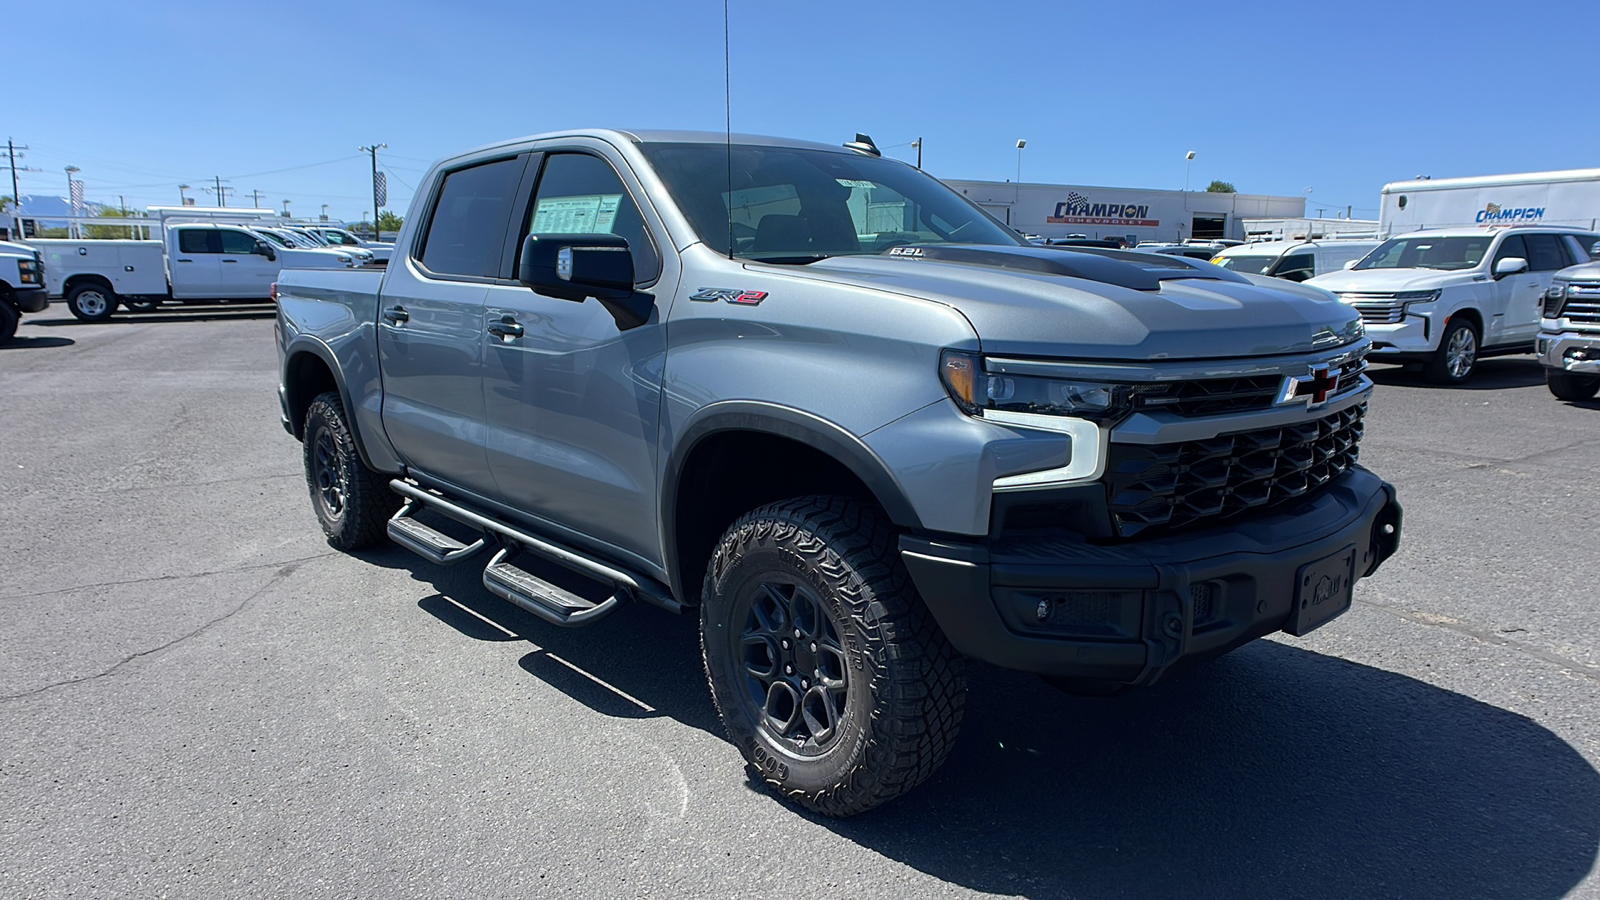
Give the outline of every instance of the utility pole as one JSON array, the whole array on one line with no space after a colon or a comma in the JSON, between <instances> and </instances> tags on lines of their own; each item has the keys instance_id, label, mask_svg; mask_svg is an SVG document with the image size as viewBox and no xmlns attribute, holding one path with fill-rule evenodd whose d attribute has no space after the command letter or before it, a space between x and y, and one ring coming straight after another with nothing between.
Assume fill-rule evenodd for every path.
<instances>
[{"instance_id":1,"label":"utility pole","mask_svg":"<svg viewBox=\"0 0 1600 900\"><path fill-rule=\"evenodd\" d=\"M223 187L221 176L214 176L215 189L219 207L226 207L226 192L233 190L231 187Z\"/></svg>"},{"instance_id":2,"label":"utility pole","mask_svg":"<svg viewBox=\"0 0 1600 900\"><path fill-rule=\"evenodd\" d=\"M253 205L253 208L261 208L260 200L261 192L258 190L253 190L251 193Z\"/></svg>"},{"instance_id":3,"label":"utility pole","mask_svg":"<svg viewBox=\"0 0 1600 900\"><path fill-rule=\"evenodd\" d=\"M372 187L374 204L373 209L373 223L374 241L381 241L381 230L379 224L378 170L376 162L376 154L378 150L387 148L387 143L375 143L374 145L358 147L358 151L371 154Z\"/></svg>"},{"instance_id":4,"label":"utility pole","mask_svg":"<svg viewBox=\"0 0 1600 900\"><path fill-rule=\"evenodd\" d=\"M12 198L12 215L15 227L12 235L12 239L20 239L21 209L21 198L17 175L18 171L43 171L39 169L17 165L17 160L22 158L23 154L17 151L30 149L26 146L17 147L12 139L8 138L6 148L7 160L10 168L13 191Z\"/></svg>"}]
</instances>

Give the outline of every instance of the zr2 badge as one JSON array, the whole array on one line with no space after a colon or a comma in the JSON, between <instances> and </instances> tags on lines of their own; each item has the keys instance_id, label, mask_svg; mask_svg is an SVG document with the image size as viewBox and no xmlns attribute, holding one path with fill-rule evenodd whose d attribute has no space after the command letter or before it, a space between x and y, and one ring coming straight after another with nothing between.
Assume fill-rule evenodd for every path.
<instances>
[{"instance_id":1,"label":"zr2 badge","mask_svg":"<svg viewBox=\"0 0 1600 900\"><path fill-rule=\"evenodd\" d=\"M698 288L697 293L693 294L690 299L696 301L712 302L721 300L731 304L744 305L758 305L768 296L768 292L734 289L710 288Z\"/></svg>"}]
</instances>

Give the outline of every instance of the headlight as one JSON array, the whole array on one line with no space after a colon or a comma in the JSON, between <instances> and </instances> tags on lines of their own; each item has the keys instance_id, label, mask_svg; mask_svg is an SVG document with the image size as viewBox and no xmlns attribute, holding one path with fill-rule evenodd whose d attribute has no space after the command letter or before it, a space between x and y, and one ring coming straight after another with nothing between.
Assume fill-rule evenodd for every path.
<instances>
[{"instance_id":1,"label":"headlight","mask_svg":"<svg viewBox=\"0 0 1600 900\"><path fill-rule=\"evenodd\" d=\"M1428 291L1415 291L1399 292L1394 295L1394 299L1405 304L1433 302L1439 299L1441 292L1436 289Z\"/></svg>"},{"instance_id":2,"label":"headlight","mask_svg":"<svg viewBox=\"0 0 1600 900\"><path fill-rule=\"evenodd\" d=\"M41 278L42 265L36 260L23 259L18 261L19 279L22 284L38 285L42 283Z\"/></svg>"},{"instance_id":3,"label":"headlight","mask_svg":"<svg viewBox=\"0 0 1600 900\"><path fill-rule=\"evenodd\" d=\"M1553 280L1545 294L1546 299L1555 300L1564 298L1569 286L1569 282L1563 281Z\"/></svg>"},{"instance_id":4,"label":"headlight","mask_svg":"<svg viewBox=\"0 0 1600 900\"><path fill-rule=\"evenodd\" d=\"M351 257L343 255L337 256L337 260L346 265L351 265L353 261Z\"/></svg>"},{"instance_id":5,"label":"headlight","mask_svg":"<svg viewBox=\"0 0 1600 900\"><path fill-rule=\"evenodd\" d=\"M1130 385L1077 381L985 372L982 358L973 354L947 350L941 356L941 377L952 398L969 415L982 416L987 409L1000 412L1073 417L1105 423L1120 418L1131 410L1135 388Z\"/></svg>"}]
</instances>

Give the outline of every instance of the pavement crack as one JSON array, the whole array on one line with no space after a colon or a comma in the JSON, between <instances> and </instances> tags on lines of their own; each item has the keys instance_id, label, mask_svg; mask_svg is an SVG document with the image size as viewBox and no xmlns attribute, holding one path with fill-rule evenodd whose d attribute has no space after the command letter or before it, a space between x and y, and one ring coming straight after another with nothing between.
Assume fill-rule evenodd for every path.
<instances>
[{"instance_id":1,"label":"pavement crack","mask_svg":"<svg viewBox=\"0 0 1600 900\"><path fill-rule=\"evenodd\" d=\"M28 698L52 690L101 679L112 675L124 666L136 660L160 653L203 634L241 612L255 599L274 587L298 569L301 561L292 561L285 564L280 564L277 572L262 586L248 595L230 610L208 621L196 628L158 646L130 654L101 672L51 683L18 694L0 695L0 703Z\"/></svg>"},{"instance_id":2,"label":"pavement crack","mask_svg":"<svg viewBox=\"0 0 1600 900\"><path fill-rule=\"evenodd\" d=\"M336 552L330 552L292 559L204 572L168 575L84 584L44 591L4 595L0 595L0 602L19 599L26 599L98 588L122 586L136 584L183 580L284 567L296 567L305 562L341 555Z\"/></svg>"},{"instance_id":3,"label":"pavement crack","mask_svg":"<svg viewBox=\"0 0 1600 900\"><path fill-rule=\"evenodd\" d=\"M1541 660L1595 682L1600 682L1600 667L1578 661L1524 642L1510 639L1505 634L1477 629L1459 621L1439 616L1410 611L1368 599L1359 598L1354 602L1383 611L1412 624L1442 628L1487 643L1503 647Z\"/></svg>"}]
</instances>

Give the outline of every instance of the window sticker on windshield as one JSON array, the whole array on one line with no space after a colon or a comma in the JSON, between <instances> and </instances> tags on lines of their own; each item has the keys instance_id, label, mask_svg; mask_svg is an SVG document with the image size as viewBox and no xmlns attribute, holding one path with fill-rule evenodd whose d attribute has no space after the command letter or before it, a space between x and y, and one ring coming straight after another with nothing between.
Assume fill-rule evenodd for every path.
<instances>
[{"instance_id":1,"label":"window sticker on windshield","mask_svg":"<svg viewBox=\"0 0 1600 900\"><path fill-rule=\"evenodd\" d=\"M539 199L530 232L540 234L565 234L610 233L620 205L621 194L606 194L543 198Z\"/></svg>"},{"instance_id":2,"label":"window sticker on windshield","mask_svg":"<svg viewBox=\"0 0 1600 900\"><path fill-rule=\"evenodd\" d=\"M835 180L842 186L854 188L870 189L876 187L875 183L871 181L839 178Z\"/></svg>"}]
</instances>

